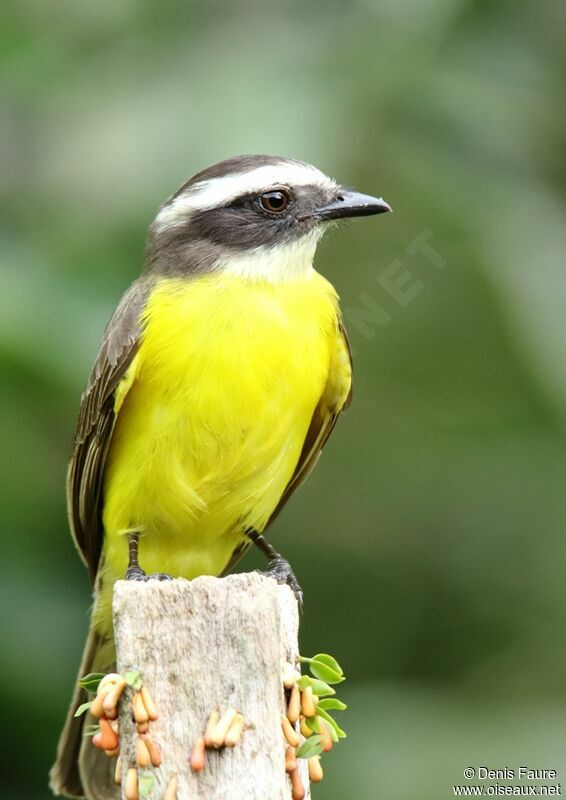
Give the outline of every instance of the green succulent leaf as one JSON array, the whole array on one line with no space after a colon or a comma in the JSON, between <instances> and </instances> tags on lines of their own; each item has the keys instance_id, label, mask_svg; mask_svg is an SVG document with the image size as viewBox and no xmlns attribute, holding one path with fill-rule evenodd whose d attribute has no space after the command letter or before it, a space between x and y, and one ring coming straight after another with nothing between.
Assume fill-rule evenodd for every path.
<instances>
[{"instance_id":1,"label":"green succulent leaf","mask_svg":"<svg viewBox=\"0 0 566 800\"><path fill-rule=\"evenodd\" d=\"M340 665L336 659L330 655L324 653L320 653L312 657L311 661L315 661L324 664L334 671L340 676L344 676L344 673Z\"/></svg>"},{"instance_id":2,"label":"green succulent leaf","mask_svg":"<svg viewBox=\"0 0 566 800\"><path fill-rule=\"evenodd\" d=\"M139 691L142 686L142 676L140 670L130 671L125 673L124 676L127 685L131 687L135 691Z\"/></svg>"},{"instance_id":3,"label":"green succulent leaf","mask_svg":"<svg viewBox=\"0 0 566 800\"><path fill-rule=\"evenodd\" d=\"M321 725L324 724L333 742L337 743L339 738L335 728L334 725L325 720Z\"/></svg>"},{"instance_id":4,"label":"green succulent leaf","mask_svg":"<svg viewBox=\"0 0 566 800\"><path fill-rule=\"evenodd\" d=\"M141 800L146 800L150 796L152 792L155 787L156 781L155 776L151 773L144 773L139 778L138 786L139 796Z\"/></svg>"},{"instance_id":5,"label":"green succulent leaf","mask_svg":"<svg viewBox=\"0 0 566 800\"><path fill-rule=\"evenodd\" d=\"M302 745L297 749L296 754L297 758L307 759L320 754L323 750L324 746L320 735L314 735L304 741Z\"/></svg>"},{"instance_id":6,"label":"green succulent leaf","mask_svg":"<svg viewBox=\"0 0 566 800\"><path fill-rule=\"evenodd\" d=\"M325 710L320 708L320 703L318 709L317 707L317 712L319 716L331 725L339 738L346 738L346 734L338 725L331 715Z\"/></svg>"},{"instance_id":7,"label":"green succulent leaf","mask_svg":"<svg viewBox=\"0 0 566 800\"><path fill-rule=\"evenodd\" d=\"M104 676L104 673L90 673L80 678L79 682L79 686L83 688L92 693L96 693L100 682Z\"/></svg>"},{"instance_id":8,"label":"green succulent leaf","mask_svg":"<svg viewBox=\"0 0 566 800\"><path fill-rule=\"evenodd\" d=\"M310 670L315 677L329 684L333 684L340 683L346 679L338 672L323 662L322 662L315 659L311 661L309 666Z\"/></svg>"},{"instance_id":9,"label":"green succulent leaf","mask_svg":"<svg viewBox=\"0 0 566 800\"><path fill-rule=\"evenodd\" d=\"M335 690L324 681L304 675L297 682L298 687L302 690L308 686L312 686L313 693L320 697L335 694Z\"/></svg>"},{"instance_id":10,"label":"green succulent leaf","mask_svg":"<svg viewBox=\"0 0 566 800\"><path fill-rule=\"evenodd\" d=\"M319 716L315 716L310 718L306 718L305 722L308 728L312 731L317 734L321 734L320 721Z\"/></svg>"},{"instance_id":11,"label":"green succulent leaf","mask_svg":"<svg viewBox=\"0 0 566 800\"><path fill-rule=\"evenodd\" d=\"M78 717L80 716L88 710L91 706L93 701L89 701L82 704L78 707L74 715L74 717Z\"/></svg>"},{"instance_id":12,"label":"green succulent leaf","mask_svg":"<svg viewBox=\"0 0 566 800\"><path fill-rule=\"evenodd\" d=\"M83 728L83 737L91 737L95 735L100 730L99 725L95 724L90 725L85 725Z\"/></svg>"},{"instance_id":13,"label":"green succulent leaf","mask_svg":"<svg viewBox=\"0 0 566 800\"><path fill-rule=\"evenodd\" d=\"M321 680L313 679L312 685L313 693L320 697L324 697L329 695L333 695L337 692L327 683Z\"/></svg>"},{"instance_id":14,"label":"green succulent leaf","mask_svg":"<svg viewBox=\"0 0 566 800\"><path fill-rule=\"evenodd\" d=\"M347 709L347 705L338 699L339 698L325 698L321 699L317 705L317 709L332 710L343 710Z\"/></svg>"}]
</instances>

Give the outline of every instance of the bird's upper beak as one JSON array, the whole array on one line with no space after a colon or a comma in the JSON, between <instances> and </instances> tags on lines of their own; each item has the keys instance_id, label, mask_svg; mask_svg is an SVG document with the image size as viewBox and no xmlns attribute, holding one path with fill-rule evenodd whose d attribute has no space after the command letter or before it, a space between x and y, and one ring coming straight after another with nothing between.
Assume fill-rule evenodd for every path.
<instances>
[{"instance_id":1,"label":"bird's upper beak","mask_svg":"<svg viewBox=\"0 0 566 800\"><path fill-rule=\"evenodd\" d=\"M362 216L374 215L392 211L390 205L381 198L378 198L352 191L342 190L334 201L318 209L315 213L316 218L320 220L329 220Z\"/></svg>"}]
</instances>

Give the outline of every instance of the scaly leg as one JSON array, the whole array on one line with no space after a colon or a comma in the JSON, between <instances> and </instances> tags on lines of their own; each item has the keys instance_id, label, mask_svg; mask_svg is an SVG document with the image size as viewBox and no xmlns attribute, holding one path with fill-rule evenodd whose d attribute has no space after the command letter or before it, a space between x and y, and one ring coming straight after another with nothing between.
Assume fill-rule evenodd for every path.
<instances>
[{"instance_id":1,"label":"scaly leg","mask_svg":"<svg viewBox=\"0 0 566 800\"><path fill-rule=\"evenodd\" d=\"M147 575L140 566L138 559L139 537L139 532L129 535L128 542L129 551L128 566L125 577L126 580L131 580L146 581L151 579L164 580L170 580L174 579L171 575L163 573L155 573Z\"/></svg>"},{"instance_id":2,"label":"scaly leg","mask_svg":"<svg viewBox=\"0 0 566 800\"><path fill-rule=\"evenodd\" d=\"M303 592L291 567L288 561L279 554L269 543L263 535L252 529L246 531L246 535L261 552L265 555L268 560L267 570L261 573L274 578L280 583L287 584L292 590L297 600L300 609L302 610L303 606Z\"/></svg>"}]
</instances>

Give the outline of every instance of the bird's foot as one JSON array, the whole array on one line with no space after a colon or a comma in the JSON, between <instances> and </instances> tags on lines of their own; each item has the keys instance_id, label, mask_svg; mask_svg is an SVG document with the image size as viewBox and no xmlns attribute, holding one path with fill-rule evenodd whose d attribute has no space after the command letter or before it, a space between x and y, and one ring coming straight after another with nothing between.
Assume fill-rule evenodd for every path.
<instances>
[{"instance_id":1,"label":"bird's foot","mask_svg":"<svg viewBox=\"0 0 566 800\"><path fill-rule=\"evenodd\" d=\"M281 556L278 555L274 558L270 559L266 570L261 573L267 576L275 578L278 583L285 584L290 587L294 594L301 611L303 610L303 593L289 562Z\"/></svg>"},{"instance_id":2,"label":"bird's foot","mask_svg":"<svg viewBox=\"0 0 566 800\"><path fill-rule=\"evenodd\" d=\"M140 581L147 580L147 576L145 572L137 565L130 565L127 569L125 576L125 580L135 580Z\"/></svg>"},{"instance_id":3,"label":"bird's foot","mask_svg":"<svg viewBox=\"0 0 566 800\"><path fill-rule=\"evenodd\" d=\"M144 581L145 582L154 579L164 581L173 580L173 576L165 573L156 573L146 574L138 565L128 567L125 577L126 580Z\"/></svg>"}]
</instances>

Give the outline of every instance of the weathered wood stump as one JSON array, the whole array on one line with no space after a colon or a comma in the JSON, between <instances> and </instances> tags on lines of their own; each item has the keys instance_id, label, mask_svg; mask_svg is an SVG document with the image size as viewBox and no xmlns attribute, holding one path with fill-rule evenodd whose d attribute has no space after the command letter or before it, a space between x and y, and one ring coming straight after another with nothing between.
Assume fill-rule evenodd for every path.
<instances>
[{"instance_id":1,"label":"weathered wood stump","mask_svg":"<svg viewBox=\"0 0 566 800\"><path fill-rule=\"evenodd\" d=\"M115 584L113 609L118 671L122 674L139 669L157 705L160 719L151 723L151 734L161 748L162 766L139 771L140 776L150 773L156 777L150 800L162 800L172 775L178 775L177 800L291 800L290 780L285 772L285 744L280 725L285 706L281 676L285 661L295 663L298 653L298 606L291 590L258 573L232 575L224 578L202 577L192 580L121 582ZM206 751L206 765L202 772L192 772L188 761L196 740L203 734L208 717L215 708L222 712L233 706L245 716L245 727L240 741L235 747ZM120 718L122 777L122 795L125 799L125 776L127 768L135 766L135 728L129 703L122 703ZM308 773L305 762L300 761L301 775L308 799Z\"/></svg>"}]
</instances>

